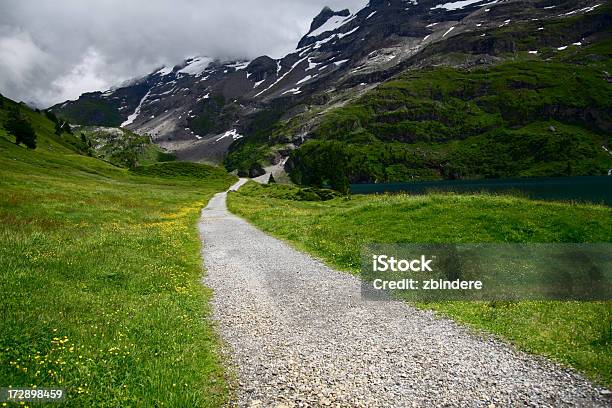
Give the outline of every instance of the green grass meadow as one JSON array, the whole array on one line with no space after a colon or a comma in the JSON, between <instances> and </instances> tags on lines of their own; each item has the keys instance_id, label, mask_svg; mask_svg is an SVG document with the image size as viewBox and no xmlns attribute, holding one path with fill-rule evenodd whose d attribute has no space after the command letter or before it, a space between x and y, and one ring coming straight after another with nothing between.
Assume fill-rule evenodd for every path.
<instances>
[{"instance_id":1,"label":"green grass meadow","mask_svg":"<svg viewBox=\"0 0 612 408\"><path fill-rule=\"evenodd\" d=\"M612 242L612 209L604 206L536 201L514 196L432 194L423 196L393 195L354 196L323 201L300 201L286 198L296 196L296 187L278 185L260 186L251 182L229 196L228 204L231 211L245 218L261 229L289 242L297 248L314 255L335 267L358 275L361 264L360 251L364 245L372 243L530 243L576 242L581 243ZM499 335L525 351L546 356L577 369L593 380L610 387L612 383L612 302L530 302L450 302L422 304L418 306L433 309L472 327Z\"/></svg>"},{"instance_id":2,"label":"green grass meadow","mask_svg":"<svg viewBox=\"0 0 612 408\"><path fill-rule=\"evenodd\" d=\"M230 396L227 376L218 353L219 341L209 319L210 291L202 285L203 272L197 226L200 211L214 193L225 189L236 179L223 171L202 167L206 176L182 176L175 162L163 164L176 176L157 177L158 170L142 169L133 172L72 152L53 131L52 124L41 115L29 112L38 134L38 148L33 151L14 145L12 139L0 128L0 344L0 385L17 387L58 387L67 389L66 406L130 407L217 407L227 402Z\"/></svg>"}]
</instances>

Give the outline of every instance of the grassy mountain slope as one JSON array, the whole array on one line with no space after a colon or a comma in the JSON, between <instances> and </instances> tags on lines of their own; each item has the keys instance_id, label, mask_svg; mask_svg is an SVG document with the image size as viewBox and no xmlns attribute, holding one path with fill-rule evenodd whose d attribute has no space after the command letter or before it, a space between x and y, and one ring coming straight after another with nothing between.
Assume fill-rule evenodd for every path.
<instances>
[{"instance_id":1,"label":"grassy mountain slope","mask_svg":"<svg viewBox=\"0 0 612 408\"><path fill-rule=\"evenodd\" d=\"M489 69L467 71L444 67L405 73L378 88L351 105L331 111L313 133L314 140L307 143L293 154L293 180L306 184L321 184L341 173L351 182L401 181L416 178L488 178L518 176L594 175L605 174L612 165L612 157L600 146L608 144L612 121L612 88L599 69L562 63L525 60L505 63ZM323 158L323 151L332 156Z\"/></svg>"},{"instance_id":2,"label":"grassy mountain slope","mask_svg":"<svg viewBox=\"0 0 612 408\"><path fill-rule=\"evenodd\" d=\"M478 243L612 242L610 224L612 209L603 206L542 202L509 196L479 195L450 195L434 194L423 196L393 195L357 196L320 201L296 200L298 188L278 185L261 186L251 182L229 196L228 205L231 211L247 219L255 225L338 268L358 274L361 266L361 248L370 243ZM526 351L547 356L577 369L608 386L612 385L612 302L446 302L421 305L441 312L460 322L500 335Z\"/></svg>"},{"instance_id":3,"label":"grassy mountain slope","mask_svg":"<svg viewBox=\"0 0 612 408\"><path fill-rule=\"evenodd\" d=\"M93 158L77 154L65 137L56 137L52 123L46 117L23 108L38 133L38 149L30 150L14 145L12 138L0 127L0 287L3 295L0 301L0 383L10 386L66 387L68 393L67 406L220 406L229 399L226 378L217 353L218 341L207 318L210 293L201 283L202 270L196 224L200 210L214 193L228 187L235 178L221 171L202 166L202 172L194 176L174 169L175 177L158 178L155 174L140 175Z\"/></svg>"},{"instance_id":4,"label":"grassy mountain slope","mask_svg":"<svg viewBox=\"0 0 612 408\"><path fill-rule=\"evenodd\" d=\"M56 124L44 115L28 108L9 99L0 96L0 128L4 125L10 110L18 109L20 114L29 120L35 128L38 137L37 140L38 151L57 152L58 154L73 153L81 153L85 154L88 150L88 147L77 135L64 132L58 135L55 131ZM5 140L9 139L14 142L14 137L7 135L4 130Z\"/></svg>"},{"instance_id":5,"label":"grassy mountain slope","mask_svg":"<svg viewBox=\"0 0 612 408\"><path fill-rule=\"evenodd\" d=\"M77 101L68 101L49 108L59 116L74 124L89 126L119 127L136 108L148 90L150 85L150 78L140 78L126 85L118 90L111 98L101 98L102 92L95 92L83 94Z\"/></svg>"},{"instance_id":6,"label":"grassy mountain slope","mask_svg":"<svg viewBox=\"0 0 612 408\"><path fill-rule=\"evenodd\" d=\"M69 104L64 107L54 107L54 110L58 112L61 117L65 118L71 122L86 125L102 125L112 127L118 127L123 121L123 117L119 114L120 103L116 100L102 100L84 95L79 105L75 106Z\"/></svg>"},{"instance_id":7,"label":"grassy mountain slope","mask_svg":"<svg viewBox=\"0 0 612 408\"><path fill-rule=\"evenodd\" d=\"M89 145L91 149L92 155L116 165L124 167L132 167L140 165L146 165L158 162L171 161L175 159L174 156L165 152L151 141L147 135L138 135L126 129L120 128L90 127L80 127L75 132L83 135L82 137Z\"/></svg>"}]
</instances>

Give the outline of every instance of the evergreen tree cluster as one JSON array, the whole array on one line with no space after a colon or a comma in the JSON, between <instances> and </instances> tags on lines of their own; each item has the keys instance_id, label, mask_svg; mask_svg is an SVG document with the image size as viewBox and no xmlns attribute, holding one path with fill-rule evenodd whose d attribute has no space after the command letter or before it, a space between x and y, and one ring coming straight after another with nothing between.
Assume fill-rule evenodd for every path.
<instances>
[{"instance_id":1,"label":"evergreen tree cluster","mask_svg":"<svg viewBox=\"0 0 612 408\"><path fill-rule=\"evenodd\" d=\"M59 136L63 133L73 134L72 130L68 122L63 120L59 118L51 111L45 111L45 114L48 119L55 123L55 134Z\"/></svg>"},{"instance_id":2,"label":"evergreen tree cluster","mask_svg":"<svg viewBox=\"0 0 612 408\"><path fill-rule=\"evenodd\" d=\"M16 145L23 144L28 148L31 149L36 149L36 141L37 135L32 125L28 119L22 115L19 109L11 109L4 124L5 129L16 138Z\"/></svg>"}]
</instances>

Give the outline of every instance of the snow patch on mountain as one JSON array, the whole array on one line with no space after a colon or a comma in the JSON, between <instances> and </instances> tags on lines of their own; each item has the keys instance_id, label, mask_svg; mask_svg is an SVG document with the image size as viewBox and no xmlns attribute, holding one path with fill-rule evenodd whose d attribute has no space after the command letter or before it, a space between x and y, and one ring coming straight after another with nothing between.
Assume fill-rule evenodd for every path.
<instances>
[{"instance_id":1,"label":"snow patch on mountain","mask_svg":"<svg viewBox=\"0 0 612 408\"><path fill-rule=\"evenodd\" d=\"M229 67L233 68L237 70L242 70L246 68L250 63L252 61L248 61L247 60L243 61L238 61L234 63L227 65Z\"/></svg>"},{"instance_id":2,"label":"snow patch on mountain","mask_svg":"<svg viewBox=\"0 0 612 408\"><path fill-rule=\"evenodd\" d=\"M313 49L319 49L321 46L322 45L328 42L337 38L336 35L330 35L330 36L322 40L317 41L314 45Z\"/></svg>"},{"instance_id":3,"label":"snow patch on mountain","mask_svg":"<svg viewBox=\"0 0 612 408\"><path fill-rule=\"evenodd\" d=\"M132 114L128 116L127 120L123 122L120 126L121 127L125 127L133 123L140 113L141 108L143 104L150 94L152 90L149 90L144 96L139 103L139 104L135 110Z\"/></svg>"},{"instance_id":4,"label":"snow patch on mountain","mask_svg":"<svg viewBox=\"0 0 612 408\"><path fill-rule=\"evenodd\" d=\"M164 76L171 74L173 71L174 67L170 66L164 66L154 73L155 74L157 74L163 77Z\"/></svg>"},{"instance_id":5,"label":"snow patch on mountain","mask_svg":"<svg viewBox=\"0 0 612 408\"><path fill-rule=\"evenodd\" d=\"M312 62L312 58L308 58L309 67L305 70L308 71L309 71L317 67L320 64Z\"/></svg>"},{"instance_id":6,"label":"snow patch on mountain","mask_svg":"<svg viewBox=\"0 0 612 408\"><path fill-rule=\"evenodd\" d=\"M351 15L347 17L340 16L336 16L332 17L320 27L308 34L308 37L316 37L326 32L330 31L334 31L348 22L354 19L357 15Z\"/></svg>"},{"instance_id":7,"label":"snow patch on mountain","mask_svg":"<svg viewBox=\"0 0 612 408\"><path fill-rule=\"evenodd\" d=\"M177 72L177 76L181 74L188 75L196 76L200 76L204 71L213 61L213 59L208 57L194 57L196 58L189 59L186 66Z\"/></svg>"},{"instance_id":8,"label":"snow patch on mountain","mask_svg":"<svg viewBox=\"0 0 612 408\"><path fill-rule=\"evenodd\" d=\"M276 81L268 87L255 95L255 97L256 97L264 93L273 87L281 81L290 73L301 63L307 59L309 57L304 57L296 62L290 69L286 72ZM280 64L279 62L279 66L280 68Z\"/></svg>"},{"instance_id":9,"label":"snow patch on mountain","mask_svg":"<svg viewBox=\"0 0 612 408\"><path fill-rule=\"evenodd\" d=\"M295 88L291 89L290 89L282 93L284 95L290 93L295 95L301 93L300 87Z\"/></svg>"},{"instance_id":10,"label":"snow patch on mountain","mask_svg":"<svg viewBox=\"0 0 612 408\"><path fill-rule=\"evenodd\" d=\"M310 80L311 79L315 78L318 75L307 75L307 76L297 82L296 85L298 85L306 82Z\"/></svg>"},{"instance_id":11,"label":"snow patch on mountain","mask_svg":"<svg viewBox=\"0 0 612 408\"><path fill-rule=\"evenodd\" d=\"M357 31L360 27L359 26L345 33L341 33L337 34L338 38L340 39L349 35Z\"/></svg>"},{"instance_id":12,"label":"snow patch on mountain","mask_svg":"<svg viewBox=\"0 0 612 408\"><path fill-rule=\"evenodd\" d=\"M482 3L487 0L461 0L459 1L452 2L441 4L431 8L432 10L436 9L457 10L469 6L473 4ZM489 5L497 3L497 0L487 3L486 5ZM484 6L485 4L481 5Z\"/></svg>"},{"instance_id":13,"label":"snow patch on mountain","mask_svg":"<svg viewBox=\"0 0 612 408\"><path fill-rule=\"evenodd\" d=\"M239 134L237 130L236 129L232 129L232 130L227 131L218 138L216 140L217 142L228 137L230 137L234 140L237 140L243 137L243 135Z\"/></svg>"}]
</instances>

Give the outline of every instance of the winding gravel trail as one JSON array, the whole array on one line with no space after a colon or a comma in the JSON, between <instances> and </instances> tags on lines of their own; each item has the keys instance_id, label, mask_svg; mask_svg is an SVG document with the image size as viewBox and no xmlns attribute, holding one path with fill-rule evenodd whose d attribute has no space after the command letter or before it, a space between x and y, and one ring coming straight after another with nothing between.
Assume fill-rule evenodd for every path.
<instances>
[{"instance_id":1,"label":"winding gravel trail","mask_svg":"<svg viewBox=\"0 0 612 408\"><path fill-rule=\"evenodd\" d=\"M610 402L580 376L540 359L521 353L491 338L479 337L449 320L438 318L431 312L418 310L400 302L365 301L361 299L359 278L335 271L309 256L266 234L226 210L226 192L215 196L203 211L200 230L203 241L203 257L208 272L204 282L214 290L213 307L222 337L227 344L227 352L238 379L237 402L238 406L285 407L303 406L382 407L431 407L610 406Z\"/></svg>"}]
</instances>

